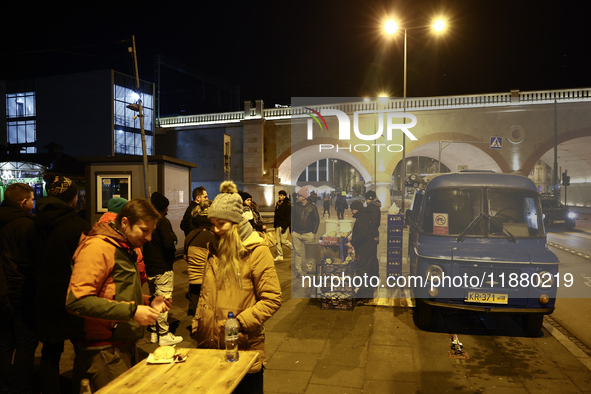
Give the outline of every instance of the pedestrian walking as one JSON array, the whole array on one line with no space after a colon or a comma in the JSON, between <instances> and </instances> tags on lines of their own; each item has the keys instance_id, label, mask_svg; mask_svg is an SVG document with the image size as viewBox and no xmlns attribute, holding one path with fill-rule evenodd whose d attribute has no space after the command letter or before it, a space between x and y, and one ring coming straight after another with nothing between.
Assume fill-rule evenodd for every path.
<instances>
[{"instance_id":1,"label":"pedestrian walking","mask_svg":"<svg viewBox=\"0 0 591 394\"><path fill-rule=\"evenodd\" d=\"M302 262L306 263L305 244L314 242L315 238L320 222L317 207L308 200L309 196L306 186L298 189L297 196L298 200L293 207L292 222L292 228L293 230L292 237L294 256L294 265L296 278L301 277L303 273ZM306 266L306 271L313 271L313 267Z\"/></svg>"},{"instance_id":2,"label":"pedestrian walking","mask_svg":"<svg viewBox=\"0 0 591 394\"><path fill-rule=\"evenodd\" d=\"M274 215L274 225L277 244L277 254L274 261L283 261L283 245L285 245L289 248L291 248L292 244L287 238L287 233L291 223L291 202L285 190L280 190L278 193L278 201L275 206Z\"/></svg>"},{"instance_id":3,"label":"pedestrian walking","mask_svg":"<svg viewBox=\"0 0 591 394\"><path fill-rule=\"evenodd\" d=\"M323 212L323 216L327 214L328 212L328 218L330 218L330 207L331 205L330 200L327 194L325 194L323 202L323 206L324 210Z\"/></svg>"},{"instance_id":4,"label":"pedestrian walking","mask_svg":"<svg viewBox=\"0 0 591 394\"><path fill-rule=\"evenodd\" d=\"M78 341L73 371L75 387L74 392L78 392L81 379L89 379L92 391L96 391L126 371L138 361L136 345L136 341L144 337L146 326L155 323L160 312L169 311L172 301L162 296L155 297L142 294L140 278L136 266L137 259L135 248L140 247L150 240L160 215L150 202L144 199L134 199L124 206L117 216L116 220L109 223L97 222L88 234L83 235L74 256L74 266L67 293L66 307L72 313L85 318L84 337Z\"/></svg>"},{"instance_id":5,"label":"pedestrian walking","mask_svg":"<svg viewBox=\"0 0 591 394\"><path fill-rule=\"evenodd\" d=\"M340 195L336 198L335 205L335 209L337 212L337 219L341 219L340 220L344 219L344 211L348 208L348 204L346 198L346 192L342 190L341 195Z\"/></svg>"},{"instance_id":6,"label":"pedestrian walking","mask_svg":"<svg viewBox=\"0 0 591 394\"><path fill-rule=\"evenodd\" d=\"M74 345L83 333L84 319L68 313L64 303L64 296L67 291L72 272L71 263L82 233L90 231L92 227L87 221L79 217L75 209L78 199L78 187L69 178L48 172L44 177L47 196L37 200L35 222L38 238L36 250L36 259L40 263L36 276L36 330L38 338L43 344L40 363L41 392L48 393L60 393L60 362L66 340L71 340Z\"/></svg>"},{"instance_id":7,"label":"pedestrian walking","mask_svg":"<svg viewBox=\"0 0 591 394\"><path fill-rule=\"evenodd\" d=\"M156 228L152 234L152 239L144 244L144 256L148 278L148 284L151 296L163 296L168 299L172 299L172 295L174 287L174 275L173 266L175 258L177 238L173 230L170 222L166 217L168 211L169 199L159 192L154 192L151 197L151 202L160 215L157 223ZM166 311L159 314L157 321L151 328L151 332L150 339L152 343L158 342L160 346L169 346L182 342L184 338L175 335L169 331L168 312Z\"/></svg>"},{"instance_id":8,"label":"pedestrian walking","mask_svg":"<svg viewBox=\"0 0 591 394\"><path fill-rule=\"evenodd\" d=\"M37 246L34 219L30 213L34 205L34 192L30 185L19 183L15 183L8 186L5 191L4 198L0 206L0 261L6 278L8 300L13 308L13 316L2 315L2 324L0 324L0 393L31 393L33 376L35 352L38 342L35 331L34 299L35 295L35 277L37 266L33 253Z\"/></svg>"},{"instance_id":9,"label":"pedestrian walking","mask_svg":"<svg viewBox=\"0 0 591 394\"><path fill-rule=\"evenodd\" d=\"M254 232L249 222L243 218L242 200L233 182L227 181L221 184L220 191L209 210L208 216L213 224L213 230L220 239L214 253L212 249L208 250L204 277L197 311L192 327L192 336L201 348L225 349L224 332L224 325L229 312L233 312L239 324L239 350L256 350L260 355L233 393L263 393L263 373L267 362L265 357L264 324L281 306L281 288L274 266L273 258L265 239L265 233Z\"/></svg>"}]
</instances>

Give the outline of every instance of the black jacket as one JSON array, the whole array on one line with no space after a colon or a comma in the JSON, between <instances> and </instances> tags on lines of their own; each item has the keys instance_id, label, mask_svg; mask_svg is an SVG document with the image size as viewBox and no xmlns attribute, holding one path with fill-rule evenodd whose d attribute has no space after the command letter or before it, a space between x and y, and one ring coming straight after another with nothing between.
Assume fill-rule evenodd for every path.
<instances>
[{"instance_id":1,"label":"black jacket","mask_svg":"<svg viewBox=\"0 0 591 394\"><path fill-rule=\"evenodd\" d=\"M374 200L367 203L366 210L370 213L371 217L371 225L369 228L370 235L375 238L379 238L379 228L381 220L381 203L378 198Z\"/></svg>"},{"instance_id":2,"label":"black jacket","mask_svg":"<svg viewBox=\"0 0 591 394\"><path fill-rule=\"evenodd\" d=\"M180 226L181 229L184 233L186 237L190 232L196 228L195 224L193 222L192 210L199 204L194 201L191 201L183 216Z\"/></svg>"},{"instance_id":3,"label":"black jacket","mask_svg":"<svg viewBox=\"0 0 591 394\"><path fill-rule=\"evenodd\" d=\"M347 209L348 208L348 204L346 198L347 197L340 195L342 196L338 196L335 202L335 209L341 211L343 211Z\"/></svg>"},{"instance_id":4,"label":"black jacket","mask_svg":"<svg viewBox=\"0 0 591 394\"><path fill-rule=\"evenodd\" d=\"M370 229L372 226L372 217L370 212L365 207L364 209L357 211L353 216L356 220L353 227L352 232L350 243L355 249L356 254L363 254L369 243L374 241L372 236L370 236Z\"/></svg>"},{"instance_id":5,"label":"black jacket","mask_svg":"<svg viewBox=\"0 0 591 394\"><path fill-rule=\"evenodd\" d=\"M0 264L0 314L5 317L11 317L13 313L13 309L8 297L8 286L4 272L3 266L4 265Z\"/></svg>"},{"instance_id":6,"label":"black jacket","mask_svg":"<svg viewBox=\"0 0 591 394\"><path fill-rule=\"evenodd\" d=\"M284 231L290 226L291 222L291 204L290 200L286 197L283 201L284 202L278 201L275 206L274 217L274 227L276 228L280 227Z\"/></svg>"},{"instance_id":7,"label":"black jacket","mask_svg":"<svg viewBox=\"0 0 591 394\"><path fill-rule=\"evenodd\" d=\"M319 214L316 205L309 202L305 205L297 202L294 207L292 214L292 227L293 231L301 234L311 232L316 234L318 230L320 220L319 219Z\"/></svg>"},{"instance_id":8,"label":"black jacket","mask_svg":"<svg viewBox=\"0 0 591 394\"><path fill-rule=\"evenodd\" d=\"M36 277L36 310L37 332L40 340L44 342L74 338L82 332L85 320L67 312L65 305L65 299L72 271L72 259L82 233L90 231L92 227L87 221L79 217L74 209L58 198L51 196L47 196L37 201L37 213L35 220L38 238L38 246L35 253L39 266Z\"/></svg>"},{"instance_id":9,"label":"black jacket","mask_svg":"<svg viewBox=\"0 0 591 394\"><path fill-rule=\"evenodd\" d=\"M173 231L170 222L161 211L162 216L158 221L156 228L152 234L152 240L145 243L143 251L146 270L148 277L162 274L168 271L172 271L175 257L177 237Z\"/></svg>"},{"instance_id":10,"label":"black jacket","mask_svg":"<svg viewBox=\"0 0 591 394\"><path fill-rule=\"evenodd\" d=\"M8 298L14 309L14 316L21 317L29 324L30 328L34 328L34 300L36 264L33 253L36 247L35 242L36 235L35 230L34 218L19 205L5 198L0 207L0 264L2 264L8 287Z\"/></svg>"}]
</instances>

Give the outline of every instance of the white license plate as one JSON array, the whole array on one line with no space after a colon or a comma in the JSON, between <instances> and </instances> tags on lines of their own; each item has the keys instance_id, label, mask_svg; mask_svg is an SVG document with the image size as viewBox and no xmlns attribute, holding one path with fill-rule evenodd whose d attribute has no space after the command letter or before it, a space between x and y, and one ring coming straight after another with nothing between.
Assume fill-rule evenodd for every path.
<instances>
[{"instance_id":1,"label":"white license plate","mask_svg":"<svg viewBox=\"0 0 591 394\"><path fill-rule=\"evenodd\" d=\"M553 222L556 224L561 223L565 223L565 220L554 220Z\"/></svg>"}]
</instances>

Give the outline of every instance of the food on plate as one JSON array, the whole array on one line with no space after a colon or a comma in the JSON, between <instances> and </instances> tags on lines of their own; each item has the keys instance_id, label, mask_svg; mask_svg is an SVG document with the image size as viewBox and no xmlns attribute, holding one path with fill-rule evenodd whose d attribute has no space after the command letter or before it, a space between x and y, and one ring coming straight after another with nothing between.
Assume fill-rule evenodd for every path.
<instances>
[{"instance_id":1,"label":"food on plate","mask_svg":"<svg viewBox=\"0 0 591 394\"><path fill-rule=\"evenodd\" d=\"M170 359L174 356L176 351L174 347L170 346L162 346L157 348L154 352L154 360L159 360Z\"/></svg>"}]
</instances>

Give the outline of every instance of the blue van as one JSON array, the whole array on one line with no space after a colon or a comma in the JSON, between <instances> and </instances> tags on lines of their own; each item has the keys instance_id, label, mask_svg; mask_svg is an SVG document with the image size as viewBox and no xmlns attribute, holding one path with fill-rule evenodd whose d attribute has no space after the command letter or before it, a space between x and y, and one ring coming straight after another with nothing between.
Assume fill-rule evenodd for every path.
<instances>
[{"instance_id":1,"label":"blue van","mask_svg":"<svg viewBox=\"0 0 591 394\"><path fill-rule=\"evenodd\" d=\"M450 308L495 313L518 313L524 315L526 333L531 336L539 335L544 315L553 313L555 303L559 265L558 257L547 247L540 198L534 183L528 177L490 172L460 172L421 177L411 176L416 191L411 209L407 211L407 221L410 225L409 240L410 276L415 278L414 293L418 326L425 328L431 326L433 308Z\"/></svg>"}]
</instances>

